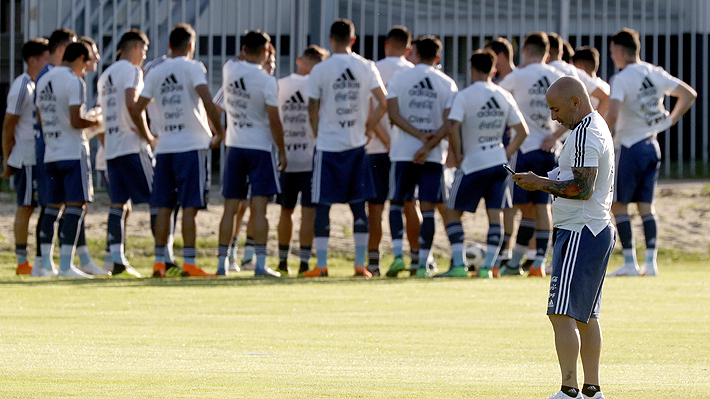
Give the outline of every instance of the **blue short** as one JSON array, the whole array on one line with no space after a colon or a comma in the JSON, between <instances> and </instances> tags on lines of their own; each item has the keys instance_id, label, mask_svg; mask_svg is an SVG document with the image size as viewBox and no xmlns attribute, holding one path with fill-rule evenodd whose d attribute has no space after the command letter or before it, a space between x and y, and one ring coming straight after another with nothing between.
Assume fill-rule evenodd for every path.
<instances>
[{"instance_id":1,"label":"blue short","mask_svg":"<svg viewBox=\"0 0 710 399\"><path fill-rule=\"evenodd\" d=\"M312 172L281 172L280 177L281 192L277 197L277 201L284 209L294 209L298 203L299 195L300 194L301 201L300 202L302 207L315 207L311 200L312 182Z\"/></svg>"},{"instance_id":2,"label":"blue short","mask_svg":"<svg viewBox=\"0 0 710 399\"><path fill-rule=\"evenodd\" d=\"M253 197L265 196L270 197L281 192L277 171L277 163L276 154L268 151L231 147L227 146L225 150L225 162L222 189L222 197L229 199L247 199L249 194Z\"/></svg>"},{"instance_id":3,"label":"blue short","mask_svg":"<svg viewBox=\"0 0 710 399\"><path fill-rule=\"evenodd\" d=\"M195 208L202 209L206 208L210 184L211 156L210 150L205 149L176 153L157 154L154 172L153 189L151 193L150 203L151 207L174 209L178 204L184 208Z\"/></svg>"},{"instance_id":4,"label":"blue short","mask_svg":"<svg viewBox=\"0 0 710 399\"><path fill-rule=\"evenodd\" d=\"M532 172L540 176L546 177L548 172L554 169L557 165L557 160L555 154L550 152L545 152L541 150L535 150L525 153L518 151L516 163L514 170L518 173L527 172ZM513 203L519 205L531 203L536 204L549 204L551 201L551 195L542 191L528 191L523 189L516 185L513 192Z\"/></svg>"},{"instance_id":5,"label":"blue short","mask_svg":"<svg viewBox=\"0 0 710 399\"><path fill-rule=\"evenodd\" d=\"M447 209L453 209L458 211L475 212L477 208L481 198L485 199L486 209L503 209L506 189L505 184L508 172L500 165L467 174L460 169L456 171L455 179L449 197L447 204Z\"/></svg>"},{"instance_id":6,"label":"blue short","mask_svg":"<svg viewBox=\"0 0 710 399\"><path fill-rule=\"evenodd\" d=\"M108 190L111 202L115 204L125 204L130 199L133 204L149 203L153 182L154 164L154 160L151 154L142 150L140 153L129 154L117 157L113 159L107 160Z\"/></svg>"},{"instance_id":7,"label":"blue short","mask_svg":"<svg viewBox=\"0 0 710 399\"><path fill-rule=\"evenodd\" d=\"M314 159L312 198L313 203L327 205L338 203L348 203L368 200L375 197L374 184L368 157L364 147L338 152L331 152L321 151L316 148Z\"/></svg>"},{"instance_id":8,"label":"blue short","mask_svg":"<svg viewBox=\"0 0 710 399\"><path fill-rule=\"evenodd\" d=\"M377 154L368 154L374 183L375 197L368 200L369 203L374 204L384 204L387 200L389 188L389 177L391 164L388 153L379 153Z\"/></svg>"},{"instance_id":9,"label":"blue short","mask_svg":"<svg viewBox=\"0 0 710 399\"><path fill-rule=\"evenodd\" d=\"M37 201L40 206L47 206L49 203L49 194L51 189L48 181L46 167L44 161L45 147L45 143L40 131L37 127L35 130L35 144L36 162L35 169L37 186Z\"/></svg>"},{"instance_id":10,"label":"blue short","mask_svg":"<svg viewBox=\"0 0 710 399\"><path fill-rule=\"evenodd\" d=\"M580 233L555 228L553 238L554 244L552 259L552 270L547 314L566 315L587 324L590 318L600 318L602 287L609 259L615 243L615 230L610 224L595 237L586 225Z\"/></svg>"},{"instance_id":11,"label":"blue short","mask_svg":"<svg viewBox=\"0 0 710 399\"><path fill-rule=\"evenodd\" d=\"M68 160L45 163L47 181L49 190L47 194L48 204L58 204L76 202L89 202L93 201L93 187L91 166L88 157L88 153L79 160Z\"/></svg>"},{"instance_id":12,"label":"blue short","mask_svg":"<svg viewBox=\"0 0 710 399\"><path fill-rule=\"evenodd\" d=\"M616 175L614 197L614 201L624 204L635 203L653 203L655 190L659 174L661 153L658 143L654 138L649 138L635 144L629 148L622 146L616 155Z\"/></svg>"},{"instance_id":13,"label":"blue short","mask_svg":"<svg viewBox=\"0 0 710 399\"><path fill-rule=\"evenodd\" d=\"M36 173L36 167L29 165L25 165L21 168L12 168L13 174L13 182L16 193L18 207L30 206L35 207L37 206Z\"/></svg>"},{"instance_id":14,"label":"blue short","mask_svg":"<svg viewBox=\"0 0 710 399\"><path fill-rule=\"evenodd\" d=\"M438 163L432 162L426 162L423 164L417 164L407 161L397 161L392 164L390 171L389 199L395 202L407 202L415 199L415 192L418 188L418 193L417 197L420 201L436 203L442 203L446 201L445 183L443 174L444 166Z\"/></svg>"}]
</instances>

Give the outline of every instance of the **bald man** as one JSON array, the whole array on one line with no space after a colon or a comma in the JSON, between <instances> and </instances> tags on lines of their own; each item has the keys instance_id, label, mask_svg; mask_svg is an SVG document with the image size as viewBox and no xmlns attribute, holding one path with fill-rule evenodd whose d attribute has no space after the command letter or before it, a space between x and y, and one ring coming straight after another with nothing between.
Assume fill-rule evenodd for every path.
<instances>
[{"instance_id":1,"label":"bald man","mask_svg":"<svg viewBox=\"0 0 710 399\"><path fill-rule=\"evenodd\" d=\"M552 271L547 313L552 324L555 336L555 342L562 378L562 387L551 399L584 398L602 399L599 378L600 357L602 336L599 322L602 286L606 269L615 241L615 233L611 220L614 174L614 149L612 136L604 119L593 109L588 95L581 81L573 77L561 77L547 90L546 99L553 119L572 131L560 154L558 167L548 173L548 178L529 173L515 173L513 178L517 185L526 190L540 190L553 195L554 246L552 260ZM584 371L584 384L580 393L577 383L577 360L580 352Z\"/></svg>"}]
</instances>

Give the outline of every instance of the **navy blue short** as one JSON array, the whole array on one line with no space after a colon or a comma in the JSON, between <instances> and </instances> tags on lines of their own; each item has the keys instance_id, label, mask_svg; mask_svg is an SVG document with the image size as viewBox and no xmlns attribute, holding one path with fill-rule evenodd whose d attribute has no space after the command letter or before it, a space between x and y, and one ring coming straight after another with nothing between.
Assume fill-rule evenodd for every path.
<instances>
[{"instance_id":1,"label":"navy blue short","mask_svg":"<svg viewBox=\"0 0 710 399\"><path fill-rule=\"evenodd\" d=\"M147 152L142 151L139 153L129 154L117 157L113 159L107 160L108 190L111 202L115 204L125 204L130 199L133 204L149 203L153 183L154 165L154 160L151 154Z\"/></svg>"},{"instance_id":2,"label":"navy blue short","mask_svg":"<svg viewBox=\"0 0 710 399\"><path fill-rule=\"evenodd\" d=\"M222 188L222 197L229 199L249 199L249 193L252 197L263 196L270 197L281 192L278 176L276 154L268 151L231 147L227 146L225 152L225 165Z\"/></svg>"},{"instance_id":3,"label":"navy blue short","mask_svg":"<svg viewBox=\"0 0 710 399\"><path fill-rule=\"evenodd\" d=\"M503 209L506 189L505 184L508 172L500 165L467 174L460 169L456 171L455 179L449 197L446 208L475 213L481 198L485 198L486 209Z\"/></svg>"},{"instance_id":4,"label":"navy blue short","mask_svg":"<svg viewBox=\"0 0 710 399\"><path fill-rule=\"evenodd\" d=\"M623 204L636 203L653 203L655 191L659 174L661 153L658 143L655 139L649 138L635 144L629 148L622 146L616 155L616 174L614 200Z\"/></svg>"},{"instance_id":5,"label":"navy blue short","mask_svg":"<svg viewBox=\"0 0 710 399\"><path fill-rule=\"evenodd\" d=\"M518 173L527 172L532 172L540 176L546 177L548 172L554 169L557 165L556 154L549 152L544 152L541 150L536 150L525 153L518 151L516 163L514 170ZM516 185L513 191L513 203L519 205L531 203L536 204L549 204L551 201L551 195L542 191L528 191L523 189Z\"/></svg>"},{"instance_id":6,"label":"navy blue short","mask_svg":"<svg viewBox=\"0 0 710 399\"><path fill-rule=\"evenodd\" d=\"M302 207L315 207L311 200L312 182L312 172L290 172L286 173L282 172L280 176L281 193L277 197L277 201L284 209L294 209L296 206L300 195Z\"/></svg>"},{"instance_id":7,"label":"navy blue short","mask_svg":"<svg viewBox=\"0 0 710 399\"><path fill-rule=\"evenodd\" d=\"M178 204L184 208L194 208L203 209L207 207L210 183L211 157L210 150L205 149L176 153L157 154L154 172L153 189L151 193L150 206L160 208L175 208Z\"/></svg>"},{"instance_id":8,"label":"navy blue short","mask_svg":"<svg viewBox=\"0 0 710 399\"><path fill-rule=\"evenodd\" d=\"M602 287L609 259L615 243L615 229L609 225L595 237L586 225L579 233L568 230L554 229L554 246L552 258L552 271L548 301L547 314L566 315L586 324L590 318L599 318L601 306Z\"/></svg>"},{"instance_id":9,"label":"navy blue short","mask_svg":"<svg viewBox=\"0 0 710 399\"><path fill-rule=\"evenodd\" d=\"M390 177L389 196L390 200L397 202L407 202L415 199L415 192L418 188L417 198L421 201L436 203L442 203L446 201L446 190L443 173L444 166L438 163L432 162L426 162L423 164L416 164L412 162L404 161L397 161L392 164L390 172Z\"/></svg>"},{"instance_id":10,"label":"navy blue short","mask_svg":"<svg viewBox=\"0 0 710 399\"><path fill-rule=\"evenodd\" d=\"M45 143L40 131L36 126L35 131L35 144L36 162L35 169L37 186L37 201L40 206L47 206L49 203L49 198L50 188L44 161L45 147Z\"/></svg>"},{"instance_id":11,"label":"navy blue short","mask_svg":"<svg viewBox=\"0 0 710 399\"><path fill-rule=\"evenodd\" d=\"M374 204L384 204L388 198L389 186L389 177L391 164L388 153L380 153L376 154L368 154L374 183L375 193L375 197L368 200L369 203Z\"/></svg>"},{"instance_id":12,"label":"navy blue short","mask_svg":"<svg viewBox=\"0 0 710 399\"><path fill-rule=\"evenodd\" d=\"M26 165L21 168L12 168L13 176L13 183L17 198L17 203L18 207L30 206L35 207L37 206L36 173L36 168L30 165Z\"/></svg>"},{"instance_id":13,"label":"navy blue short","mask_svg":"<svg viewBox=\"0 0 710 399\"><path fill-rule=\"evenodd\" d=\"M49 190L47 194L48 204L58 204L74 202L89 202L93 201L93 187L91 166L87 154L79 160L68 160L45 163L46 170L47 184Z\"/></svg>"},{"instance_id":14,"label":"navy blue short","mask_svg":"<svg viewBox=\"0 0 710 399\"><path fill-rule=\"evenodd\" d=\"M312 203L328 205L336 203L348 203L368 200L375 197L374 184L368 157L364 147L338 152L321 151L316 148L314 159L312 195Z\"/></svg>"}]
</instances>

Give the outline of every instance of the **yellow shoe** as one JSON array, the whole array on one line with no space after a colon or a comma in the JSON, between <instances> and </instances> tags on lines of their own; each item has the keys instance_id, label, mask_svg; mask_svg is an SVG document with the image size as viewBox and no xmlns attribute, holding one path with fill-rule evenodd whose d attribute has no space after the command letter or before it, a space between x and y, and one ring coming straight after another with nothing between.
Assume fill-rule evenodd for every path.
<instances>
[{"instance_id":1,"label":"yellow shoe","mask_svg":"<svg viewBox=\"0 0 710 399\"><path fill-rule=\"evenodd\" d=\"M182 272L183 276L196 277L214 277L217 275L207 273L197 266L192 264L184 263L182 268Z\"/></svg>"},{"instance_id":2,"label":"yellow shoe","mask_svg":"<svg viewBox=\"0 0 710 399\"><path fill-rule=\"evenodd\" d=\"M23 263L18 265L16 270L16 274L19 275L30 275L32 271L32 267L27 260Z\"/></svg>"},{"instance_id":3,"label":"yellow shoe","mask_svg":"<svg viewBox=\"0 0 710 399\"><path fill-rule=\"evenodd\" d=\"M353 277L361 277L370 278L372 277L372 273L368 270L365 267L356 265L355 268L355 272Z\"/></svg>"},{"instance_id":4,"label":"yellow shoe","mask_svg":"<svg viewBox=\"0 0 710 399\"><path fill-rule=\"evenodd\" d=\"M303 277L327 277L328 273L327 266L326 266L320 268L316 266L316 267L312 270L307 271L302 274Z\"/></svg>"}]
</instances>

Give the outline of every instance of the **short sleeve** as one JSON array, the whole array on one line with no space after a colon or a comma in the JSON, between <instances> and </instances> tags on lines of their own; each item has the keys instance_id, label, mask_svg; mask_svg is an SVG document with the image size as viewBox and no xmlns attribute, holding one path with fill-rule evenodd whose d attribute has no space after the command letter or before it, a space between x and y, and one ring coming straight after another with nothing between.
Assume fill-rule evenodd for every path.
<instances>
[{"instance_id":1,"label":"short sleeve","mask_svg":"<svg viewBox=\"0 0 710 399\"><path fill-rule=\"evenodd\" d=\"M506 99L510 106L510 110L508 115L507 122L506 122L508 126L512 126L520 124L524 119L524 118L518 106L516 101L510 96L505 96Z\"/></svg>"},{"instance_id":2,"label":"short sleeve","mask_svg":"<svg viewBox=\"0 0 710 399\"><path fill-rule=\"evenodd\" d=\"M140 97L151 99L155 96L154 95L153 91L155 86L155 73L151 74L146 76L143 89L140 95Z\"/></svg>"},{"instance_id":3,"label":"short sleeve","mask_svg":"<svg viewBox=\"0 0 710 399\"><path fill-rule=\"evenodd\" d=\"M322 98L322 92L320 87L320 83L318 80L317 76L319 76L316 71L312 70L308 77L306 93L309 98L318 99Z\"/></svg>"},{"instance_id":4,"label":"short sleeve","mask_svg":"<svg viewBox=\"0 0 710 399\"><path fill-rule=\"evenodd\" d=\"M217 106L223 109L224 109L224 92L222 87L220 85L220 87L217 93L213 98L213 103Z\"/></svg>"},{"instance_id":5,"label":"short sleeve","mask_svg":"<svg viewBox=\"0 0 710 399\"><path fill-rule=\"evenodd\" d=\"M624 83L624 79L619 79L618 73L611 79L610 84L610 100L616 100L624 102L626 95L626 88Z\"/></svg>"},{"instance_id":6,"label":"short sleeve","mask_svg":"<svg viewBox=\"0 0 710 399\"><path fill-rule=\"evenodd\" d=\"M399 75L397 72L390 77L387 87L387 90L386 99L391 99L398 98L399 94L397 88L398 83L399 79L398 80Z\"/></svg>"},{"instance_id":7,"label":"short sleeve","mask_svg":"<svg viewBox=\"0 0 710 399\"><path fill-rule=\"evenodd\" d=\"M515 86L515 78L512 73L506 76L498 83L500 87L506 90L511 93L513 93Z\"/></svg>"},{"instance_id":8,"label":"short sleeve","mask_svg":"<svg viewBox=\"0 0 710 399\"><path fill-rule=\"evenodd\" d=\"M277 84L276 79L270 76L267 81L264 87L264 96L265 104L274 107L278 107L278 88Z\"/></svg>"},{"instance_id":9,"label":"short sleeve","mask_svg":"<svg viewBox=\"0 0 710 399\"><path fill-rule=\"evenodd\" d=\"M571 168L590 167L598 167L602 146L595 133L589 127L580 126L573 140L572 137L568 138L569 145L573 145L571 157Z\"/></svg>"},{"instance_id":10,"label":"short sleeve","mask_svg":"<svg viewBox=\"0 0 710 399\"><path fill-rule=\"evenodd\" d=\"M82 79L78 78L77 79L73 79L68 83L69 102L69 106L81 105L85 103L85 83Z\"/></svg>"},{"instance_id":11,"label":"short sleeve","mask_svg":"<svg viewBox=\"0 0 710 399\"><path fill-rule=\"evenodd\" d=\"M11 89L8 94L7 99L7 104L6 113L18 116L21 116L22 106L24 102L27 98L28 93L26 84L21 84L24 83L24 78L22 81L18 80L12 85Z\"/></svg>"},{"instance_id":12,"label":"short sleeve","mask_svg":"<svg viewBox=\"0 0 710 399\"><path fill-rule=\"evenodd\" d=\"M385 88L380 74L374 62L369 61L367 62L368 70L368 75L370 82L370 90L374 90L378 88L382 88L382 90L386 92L386 88Z\"/></svg>"},{"instance_id":13,"label":"short sleeve","mask_svg":"<svg viewBox=\"0 0 710 399\"><path fill-rule=\"evenodd\" d=\"M459 122L463 122L465 114L464 100L463 95L453 95L448 118L449 120L453 120Z\"/></svg>"},{"instance_id":14,"label":"short sleeve","mask_svg":"<svg viewBox=\"0 0 710 399\"><path fill-rule=\"evenodd\" d=\"M658 81L659 85L663 88L663 93L668 96L681 82L681 80L671 75L661 67L657 67L653 69L655 73L654 80Z\"/></svg>"},{"instance_id":15,"label":"short sleeve","mask_svg":"<svg viewBox=\"0 0 710 399\"><path fill-rule=\"evenodd\" d=\"M579 69L575 67L577 70L577 75L580 80L584 85L587 91L590 95L598 88L599 88L595 80L584 71Z\"/></svg>"},{"instance_id":16,"label":"short sleeve","mask_svg":"<svg viewBox=\"0 0 710 399\"><path fill-rule=\"evenodd\" d=\"M205 66L200 62L195 62L190 69L190 78L192 81L194 87L207 84L207 79Z\"/></svg>"},{"instance_id":17,"label":"short sleeve","mask_svg":"<svg viewBox=\"0 0 710 399\"><path fill-rule=\"evenodd\" d=\"M458 88L455 82L451 80L451 84L449 88L450 90L446 92L447 97L446 100L444 104L444 109L450 109L453 103L454 97L455 99L457 92L458 94Z\"/></svg>"},{"instance_id":18,"label":"short sleeve","mask_svg":"<svg viewBox=\"0 0 710 399\"><path fill-rule=\"evenodd\" d=\"M132 76L128 79L127 80L126 78L124 90L125 89L137 88L141 81L143 77L143 73L141 69L137 66L133 66L132 71Z\"/></svg>"}]
</instances>

